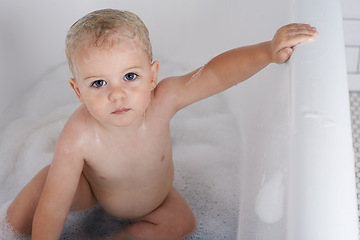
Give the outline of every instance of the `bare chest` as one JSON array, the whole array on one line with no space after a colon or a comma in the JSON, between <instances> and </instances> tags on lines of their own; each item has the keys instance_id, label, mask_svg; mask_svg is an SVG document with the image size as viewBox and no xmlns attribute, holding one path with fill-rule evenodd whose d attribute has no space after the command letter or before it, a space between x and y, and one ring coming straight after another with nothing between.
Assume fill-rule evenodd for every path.
<instances>
[{"instance_id":1,"label":"bare chest","mask_svg":"<svg viewBox=\"0 0 360 240\"><path fill-rule=\"evenodd\" d=\"M160 130L145 131L125 138L122 137L118 138L111 136L105 139L100 137L91 148L91 153L85 160L84 172L91 184L95 186L100 185L106 185L110 187L114 184L119 187L129 184L135 186L142 185L148 181L159 182L168 178L172 178L173 170L171 142L169 129L164 128Z\"/></svg>"},{"instance_id":2,"label":"bare chest","mask_svg":"<svg viewBox=\"0 0 360 240\"><path fill-rule=\"evenodd\" d=\"M151 211L159 205L164 200L171 188L174 176L174 168L172 158L170 135L163 132L157 138L153 134L147 135L143 135L139 138L130 138L125 142L120 140L113 144L109 141L94 146L94 154L85 160L83 172L90 184L93 192L101 206L114 216L139 217Z\"/></svg>"}]
</instances>

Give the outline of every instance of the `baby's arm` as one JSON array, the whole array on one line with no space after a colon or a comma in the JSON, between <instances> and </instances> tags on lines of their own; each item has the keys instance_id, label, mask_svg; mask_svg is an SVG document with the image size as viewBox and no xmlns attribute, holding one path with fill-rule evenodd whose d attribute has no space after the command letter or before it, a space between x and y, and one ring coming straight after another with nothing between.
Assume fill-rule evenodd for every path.
<instances>
[{"instance_id":1,"label":"baby's arm","mask_svg":"<svg viewBox=\"0 0 360 240\"><path fill-rule=\"evenodd\" d=\"M272 41L265 42L255 45L237 48L226 52L217 56L202 68L183 76L166 79L161 84L174 96L170 98L173 103L175 112L197 101L225 90L247 79L271 63L283 63L289 59L293 52L293 47L301 43L314 40L317 36L317 31L309 25L301 24L290 24L279 29L276 33Z\"/></svg>"},{"instance_id":2,"label":"baby's arm","mask_svg":"<svg viewBox=\"0 0 360 240\"><path fill-rule=\"evenodd\" d=\"M82 172L84 162L81 152L77 146L79 143L75 135L79 132L68 123L62 132L57 143L53 159L44 188L35 213L32 229L32 239L37 240L42 240L59 239L62 230L68 213L72 204L78 185L79 180Z\"/></svg>"}]
</instances>

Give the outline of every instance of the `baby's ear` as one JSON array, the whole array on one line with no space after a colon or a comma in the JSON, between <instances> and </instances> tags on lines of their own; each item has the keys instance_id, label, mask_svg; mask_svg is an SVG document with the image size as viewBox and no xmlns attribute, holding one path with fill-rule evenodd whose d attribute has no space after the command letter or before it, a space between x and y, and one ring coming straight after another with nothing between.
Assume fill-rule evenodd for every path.
<instances>
[{"instance_id":1,"label":"baby's ear","mask_svg":"<svg viewBox=\"0 0 360 240\"><path fill-rule=\"evenodd\" d=\"M154 90L157 85L158 77L159 66L159 62L158 61L154 61L151 66L151 84L150 86L151 90Z\"/></svg>"},{"instance_id":2,"label":"baby's ear","mask_svg":"<svg viewBox=\"0 0 360 240\"><path fill-rule=\"evenodd\" d=\"M79 88L77 86L76 80L74 78L70 78L69 81L69 83L72 89L73 89L77 96L80 102L82 102L81 94Z\"/></svg>"}]
</instances>

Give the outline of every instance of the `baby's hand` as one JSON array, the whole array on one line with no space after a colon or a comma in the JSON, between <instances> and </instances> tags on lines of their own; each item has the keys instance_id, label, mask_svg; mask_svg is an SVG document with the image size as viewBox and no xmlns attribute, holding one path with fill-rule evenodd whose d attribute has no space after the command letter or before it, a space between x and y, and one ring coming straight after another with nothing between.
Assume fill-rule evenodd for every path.
<instances>
[{"instance_id":1,"label":"baby's hand","mask_svg":"<svg viewBox=\"0 0 360 240\"><path fill-rule=\"evenodd\" d=\"M286 62L290 57L294 51L293 47L299 44L306 42L312 41L317 38L318 34L316 28L311 26L307 24L290 24L280 28L276 33L270 45L273 62L280 64Z\"/></svg>"}]
</instances>

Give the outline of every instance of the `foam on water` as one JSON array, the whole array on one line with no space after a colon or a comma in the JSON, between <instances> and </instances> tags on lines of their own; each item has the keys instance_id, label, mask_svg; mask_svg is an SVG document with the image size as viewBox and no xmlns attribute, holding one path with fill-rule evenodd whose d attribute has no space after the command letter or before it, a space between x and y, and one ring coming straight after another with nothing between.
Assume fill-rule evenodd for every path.
<instances>
[{"instance_id":1,"label":"foam on water","mask_svg":"<svg viewBox=\"0 0 360 240\"><path fill-rule=\"evenodd\" d=\"M217 95L189 107L179 112L171 122L174 160L175 166L175 178L174 185L188 201L196 216L198 225L197 232L189 239L235 239L237 230L238 208L238 164L241 156L238 130L236 120L230 113L221 95ZM0 239L16 239L20 236L11 235L11 228L5 224L6 202L11 201L26 183L43 167L51 162L56 141L68 117L79 105L66 80L68 73L67 66L64 64L40 80L29 96L14 104L15 109L23 109L23 114L12 121L2 130L0 138L0 182L2 187L0 191L0 203L2 207ZM126 225L129 221L114 218L105 213L100 206L80 213L70 213L65 224L61 239L90 239L102 236L106 236Z\"/></svg>"}]
</instances>

